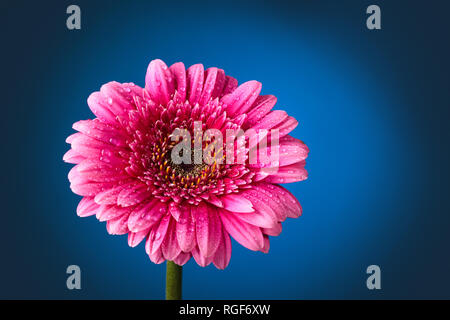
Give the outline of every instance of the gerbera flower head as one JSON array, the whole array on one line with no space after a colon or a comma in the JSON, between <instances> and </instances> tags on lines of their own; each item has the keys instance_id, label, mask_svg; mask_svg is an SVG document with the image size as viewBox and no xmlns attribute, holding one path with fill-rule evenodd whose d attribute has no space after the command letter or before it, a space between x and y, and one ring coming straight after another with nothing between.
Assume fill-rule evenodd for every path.
<instances>
[{"instance_id":1,"label":"gerbera flower head","mask_svg":"<svg viewBox=\"0 0 450 320\"><path fill-rule=\"evenodd\" d=\"M183 62L176 63L169 67L161 60L153 60L148 67L144 89L132 83L111 82L102 86L99 92L91 93L87 102L96 119L77 121L72 127L77 131L66 139L72 148L64 155L64 161L76 164L69 172L70 185L73 192L83 197L78 205L77 214L82 217L94 215L101 221L105 221L109 234L128 234L128 244L133 247L145 239L146 252L155 264L170 260L183 266L192 256L201 267L211 263L223 270L229 263L231 255L230 236L246 248L267 253L269 249L269 237L280 235L282 223L287 217L295 218L301 215L302 209L297 199L279 184L300 181L308 178L304 165L309 150L303 142L288 135L297 125L297 121L282 110L272 110L277 98L271 95L260 95L261 85L258 81L249 81L238 86L237 80L225 74L223 70L216 68L204 69L203 65L197 63L186 70Z\"/></svg>"}]
</instances>

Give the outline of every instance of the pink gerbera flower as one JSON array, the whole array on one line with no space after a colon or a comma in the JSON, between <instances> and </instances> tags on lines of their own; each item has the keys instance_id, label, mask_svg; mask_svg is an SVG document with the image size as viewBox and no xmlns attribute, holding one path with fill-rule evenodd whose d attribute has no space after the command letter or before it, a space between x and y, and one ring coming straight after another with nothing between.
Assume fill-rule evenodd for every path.
<instances>
[{"instance_id":1,"label":"pink gerbera flower","mask_svg":"<svg viewBox=\"0 0 450 320\"><path fill-rule=\"evenodd\" d=\"M147 70L145 89L131 83L110 82L102 86L99 92L92 93L87 102L96 119L76 122L72 127L78 131L67 138L72 147L64 156L64 161L76 164L68 174L73 192L83 197L77 208L77 214L82 217L94 215L101 221L105 221L109 234L128 234L128 242L133 248L146 238L145 249L151 260L159 264L167 259L183 266L192 256L201 267L212 263L221 270L228 265L231 255L230 236L246 248L267 253L269 249L269 237L280 235L282 223L287 217L295 218L301 215L302 209L296 198L279 184L300 181L308 178L304 165L309 150L303 142L288 135L297 126L297 121L282 110L272 110L277 98L271 95L260 95L261 85L258 81L249 81L239 86L236 80L217 68L205 69L200 63L185 70L183 63L176 63L169 67L161 60L153 60ZM225 134L226 129L278 130L279 143L279 161L266 163L258 158L256 163L227 163L175 164L170 155L175 143L171 138L175 129L182 128L193 134L195 121L202 122L201 130L216 129ZM274 152L270 143L272 135L268 134L267 155ZM247 155L252 146L246 145L243 150ZM242 149L233 148L236 154ZM274 166L277 170L266 170Z\"/></svg>"}]
</instances>

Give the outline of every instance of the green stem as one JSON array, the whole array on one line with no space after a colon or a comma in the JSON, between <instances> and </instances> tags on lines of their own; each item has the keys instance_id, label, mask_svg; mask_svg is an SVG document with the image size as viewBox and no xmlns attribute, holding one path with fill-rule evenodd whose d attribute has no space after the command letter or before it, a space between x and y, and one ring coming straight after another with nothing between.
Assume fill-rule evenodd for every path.
<instances>
[{"instance_id":1,"label":"green stem","mask_svg":"<svg viewBox=\"0 0 450 320\"><path fill-rule=\"evenodd\" d=\"M166 276L166 300L182 300L182 267L178 265L171 261L167 261Z\"/></svg>"}]
</instances>

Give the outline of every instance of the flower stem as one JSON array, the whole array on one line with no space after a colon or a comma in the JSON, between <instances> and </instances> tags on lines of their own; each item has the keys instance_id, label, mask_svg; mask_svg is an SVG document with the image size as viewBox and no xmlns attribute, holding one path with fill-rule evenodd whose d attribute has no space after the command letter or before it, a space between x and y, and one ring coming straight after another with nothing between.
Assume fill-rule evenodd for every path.
<instances>
[{"instance_id":1,"label":"flower stem","mask_svg":"<svg viewBox=\"0 0 450 320\"><path fill-rule=\"evenodd\" d=\"M166 300L182 300L182 267L178 265L171 261L167 261L166 276Z\"/></svg>"}]
</instances>

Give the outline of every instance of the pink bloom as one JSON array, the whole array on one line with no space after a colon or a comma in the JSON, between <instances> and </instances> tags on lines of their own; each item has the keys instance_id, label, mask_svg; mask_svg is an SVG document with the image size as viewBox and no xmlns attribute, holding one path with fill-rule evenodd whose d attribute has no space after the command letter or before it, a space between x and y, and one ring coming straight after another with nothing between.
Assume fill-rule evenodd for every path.
<instances>
[{"instance_id":1,"label":"pink bloom","mask_svg":"<svg viewBox=\"0 0 450 320\"><path fill-rule=\"evenodd\" d=\"M182 266L193 256L200 267L212 263L220 270L228 265L231 255L230 236L246 248L267 253L269 249L269 237L280 235L282 223L287 217L294 218L301 216L302 209L296 198L279 184L300 181L308 178L304 165L309 150L303 142L288 135L297 126L297 121L280 110L271 111L277 100L273 95L260 95L261 85L258 81L249 81L239 86L236 80L217 68L205 69L200 63L185 70L183 63L176 63L169 67L161 60L153 60L147 70L145 89L131 83L110 82L102 86L99 92L92 93L86 102L97 118L75 122L73 128L78 131L67 138L72 147L64 156L64 161L75 164L68 175L73 192L83 197L77 208L77 214L82 217L94 215L101 221L105 221L109 234L128 234L128 244L133 247L146 238L145 250L155 264L169 259ZM264 170L272 163L214 164L175 165L171 162L170 151L174 144L169 137L177 127L193 131L193 121L202 121L203 129L216 128L225 134L226 129L279 129L279 170ZM267 148L269 155L273 147L267 142Z\"/></svg>"}]
</instances>

